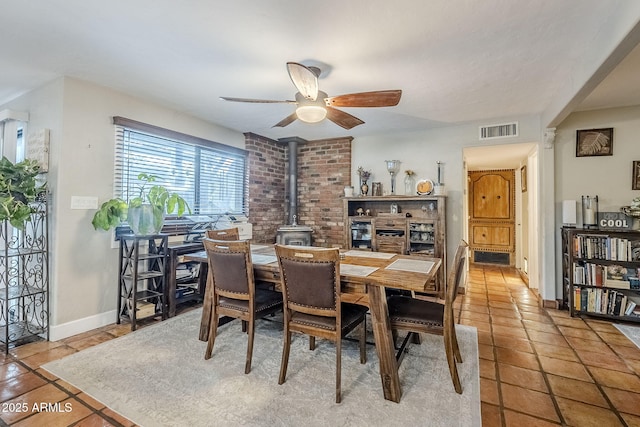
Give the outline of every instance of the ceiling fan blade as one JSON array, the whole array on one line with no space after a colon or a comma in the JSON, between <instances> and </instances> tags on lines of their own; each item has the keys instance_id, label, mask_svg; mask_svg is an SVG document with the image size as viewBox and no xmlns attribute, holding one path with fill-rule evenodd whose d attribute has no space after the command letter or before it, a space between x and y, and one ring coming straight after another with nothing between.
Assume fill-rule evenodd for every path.
<instances>
[{"instance_id":1,"label":"ceiling fan blade","mask_svg":"<svg viewBox=\"0 0 640 427\"><path fill-rule=\"evenodd\" d=\"M383 91L379 91L365 92L342 95L326 98L325 101L327 106L338 107L381 107L394 106L398 104L400 100L402 92L401 90L387 90Z\"/></svg>"},{"instance_id":2,"label":"ceiling fan blade","mask_svg":"<svg viewBox=\"0 0 640 427\"><path fill-rule=\"evenodd\" d=\"M234 102L257 103L280 103L295 104L298 102L291 100L270 100L256 99L244 98L224 97L220 97L221 100L229 101Z\"/></svg>"},{"instance_id":3,"label":"ceiling fan blade","mask_svg":"<svg viewBox=\"0 0 640 427\"><path fill-rule=\"evenodd\" d=\"M287 62L287 69L290 77L293 83L303 97L312 100L316 100L318 93L318 83L319 69L315 67L308 67L298 63L292 62Z\"/></svg>"},{"instance_id":4,"label":"ceiling fan blade","mask_svg":"<svg viewBox=\"0 0 640 427\"><path fill-rule=\"evenodd\" d=\"M284 127L290 124L296 120L297 118L297 116L295 112L290 115L286 117L282 120L273 126L271 127Z\"/></svg>"},{"instance_id":5,"label":"ceiling fan blade","mask_svg":"<svg viewBox=\"0 0 640 427\"><path fill-rule=\"evenodd\" d=\"M347 130L364 123L365 122L352 115L337 109L330 107L326 107L327 111L327 118L336 124Z\"/></svg>"}]
</instances>

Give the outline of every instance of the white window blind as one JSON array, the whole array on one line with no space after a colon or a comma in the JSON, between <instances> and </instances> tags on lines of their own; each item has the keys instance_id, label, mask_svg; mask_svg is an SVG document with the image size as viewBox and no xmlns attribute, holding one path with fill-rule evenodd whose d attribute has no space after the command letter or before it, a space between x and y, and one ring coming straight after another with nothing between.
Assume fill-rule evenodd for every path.
<instances>
[{"instance_id":1,"label":"white window blind","mask_svg":"<svg viewBox=\"0 0 640 427\"><path fill-rule=\"evenodd\" d=\"M164 186L172 192L177 192L187 201L193 213L198 215L229 213L238 213L247 214L246 201L247 180L245 172L246 160L246 151L241 149L120 117L114 117L116 145L115 152L115 196L127 200L136 196L141 182L137 179L138 173L146 173L158 176L157 183Z\"/></svg>"}]
</instances>

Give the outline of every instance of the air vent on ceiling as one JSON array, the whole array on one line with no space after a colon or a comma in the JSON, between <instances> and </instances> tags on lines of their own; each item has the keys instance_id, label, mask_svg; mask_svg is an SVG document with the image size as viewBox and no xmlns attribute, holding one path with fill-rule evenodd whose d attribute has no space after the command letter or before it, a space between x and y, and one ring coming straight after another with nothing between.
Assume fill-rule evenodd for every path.
<instances>
[{"instance_id":1,"label":"air vent on ceiling","mask_svg":"<svg viewBox=\"0 0 640 427\"><path fill-rule=\"evenodd\" d=\"M482 126L479 129L479 139L484 140L518 136L518 122L514 122L510 123Z\"/></svg>"}]
</instances>

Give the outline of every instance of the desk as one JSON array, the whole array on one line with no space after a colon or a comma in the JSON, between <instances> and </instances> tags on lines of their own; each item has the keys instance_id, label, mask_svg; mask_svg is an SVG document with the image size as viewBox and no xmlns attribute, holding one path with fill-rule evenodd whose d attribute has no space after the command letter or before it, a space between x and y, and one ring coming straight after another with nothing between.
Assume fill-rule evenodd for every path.
<instances>
[{"instance_id":1,"label":"desk","mask_svg":"<svg viewBox=\"0 0 640 427\"><path fill-rule=\"evenodd\" d=\"M434 279L441 267L442 259L362 251L346 251L341 258L342 301L367 306L370 310L377 355L380 362L380 375L385 399L399 403L402 394L387 306L385 287L422 292L435 290ZM255 280L275 283L279 288L280 280L278 261L267 264L253 264ZM211 293L210 278L208 278L199 339L206 342L211 318ZM412 264L423 262L433 263L429 271L410 271L393 268L392 264L398 265L397 260L408 265L398 267L411 268ZM258 255L275 256L274 245L252 245L252 254ZM185 255L185 259L203 262L207 262L206 252L202 251ZM372 267L376 270L365 276L359 275L355 270L359 267Z\"/></svg>"}]
</instances>

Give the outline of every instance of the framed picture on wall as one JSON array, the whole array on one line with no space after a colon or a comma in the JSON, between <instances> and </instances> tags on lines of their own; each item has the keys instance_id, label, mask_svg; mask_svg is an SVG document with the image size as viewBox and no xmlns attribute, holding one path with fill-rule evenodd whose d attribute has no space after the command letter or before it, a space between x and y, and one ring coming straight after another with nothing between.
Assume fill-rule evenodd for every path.
<instances>
[{"instance_id":1,"label":"framed picture on wall","mask_svg":"<svg viewBox=\"0 0 640 427\"><path fill-rule=\"evenodd\" d=\"M526 192L527 190L527 170L526 165L523 165L520 170L521 174L521 190L522 192Z\"/></svg>"},{"instance_id":2,"label":"framed picture on wall","mask_svg":"<svg viewBox=\"0 0 640 427\"><path fill-rule=\"evenodd\" d=\"M632 178L632 189L635 190L640 190L640 161L633 161Z\"/></svg>"},{"instance_id":3,"label":"framed picture on wall","mask_svg":"<svg viewBox=\"0 0 640 427\"><path fill-rule=\"evenodd\" d=\"M604 128L600 129L577 130L576 145L576 157L597 156L609 156L613 155L612 145L613 143L613 128Z\"/></svg>"}]
</instances>

